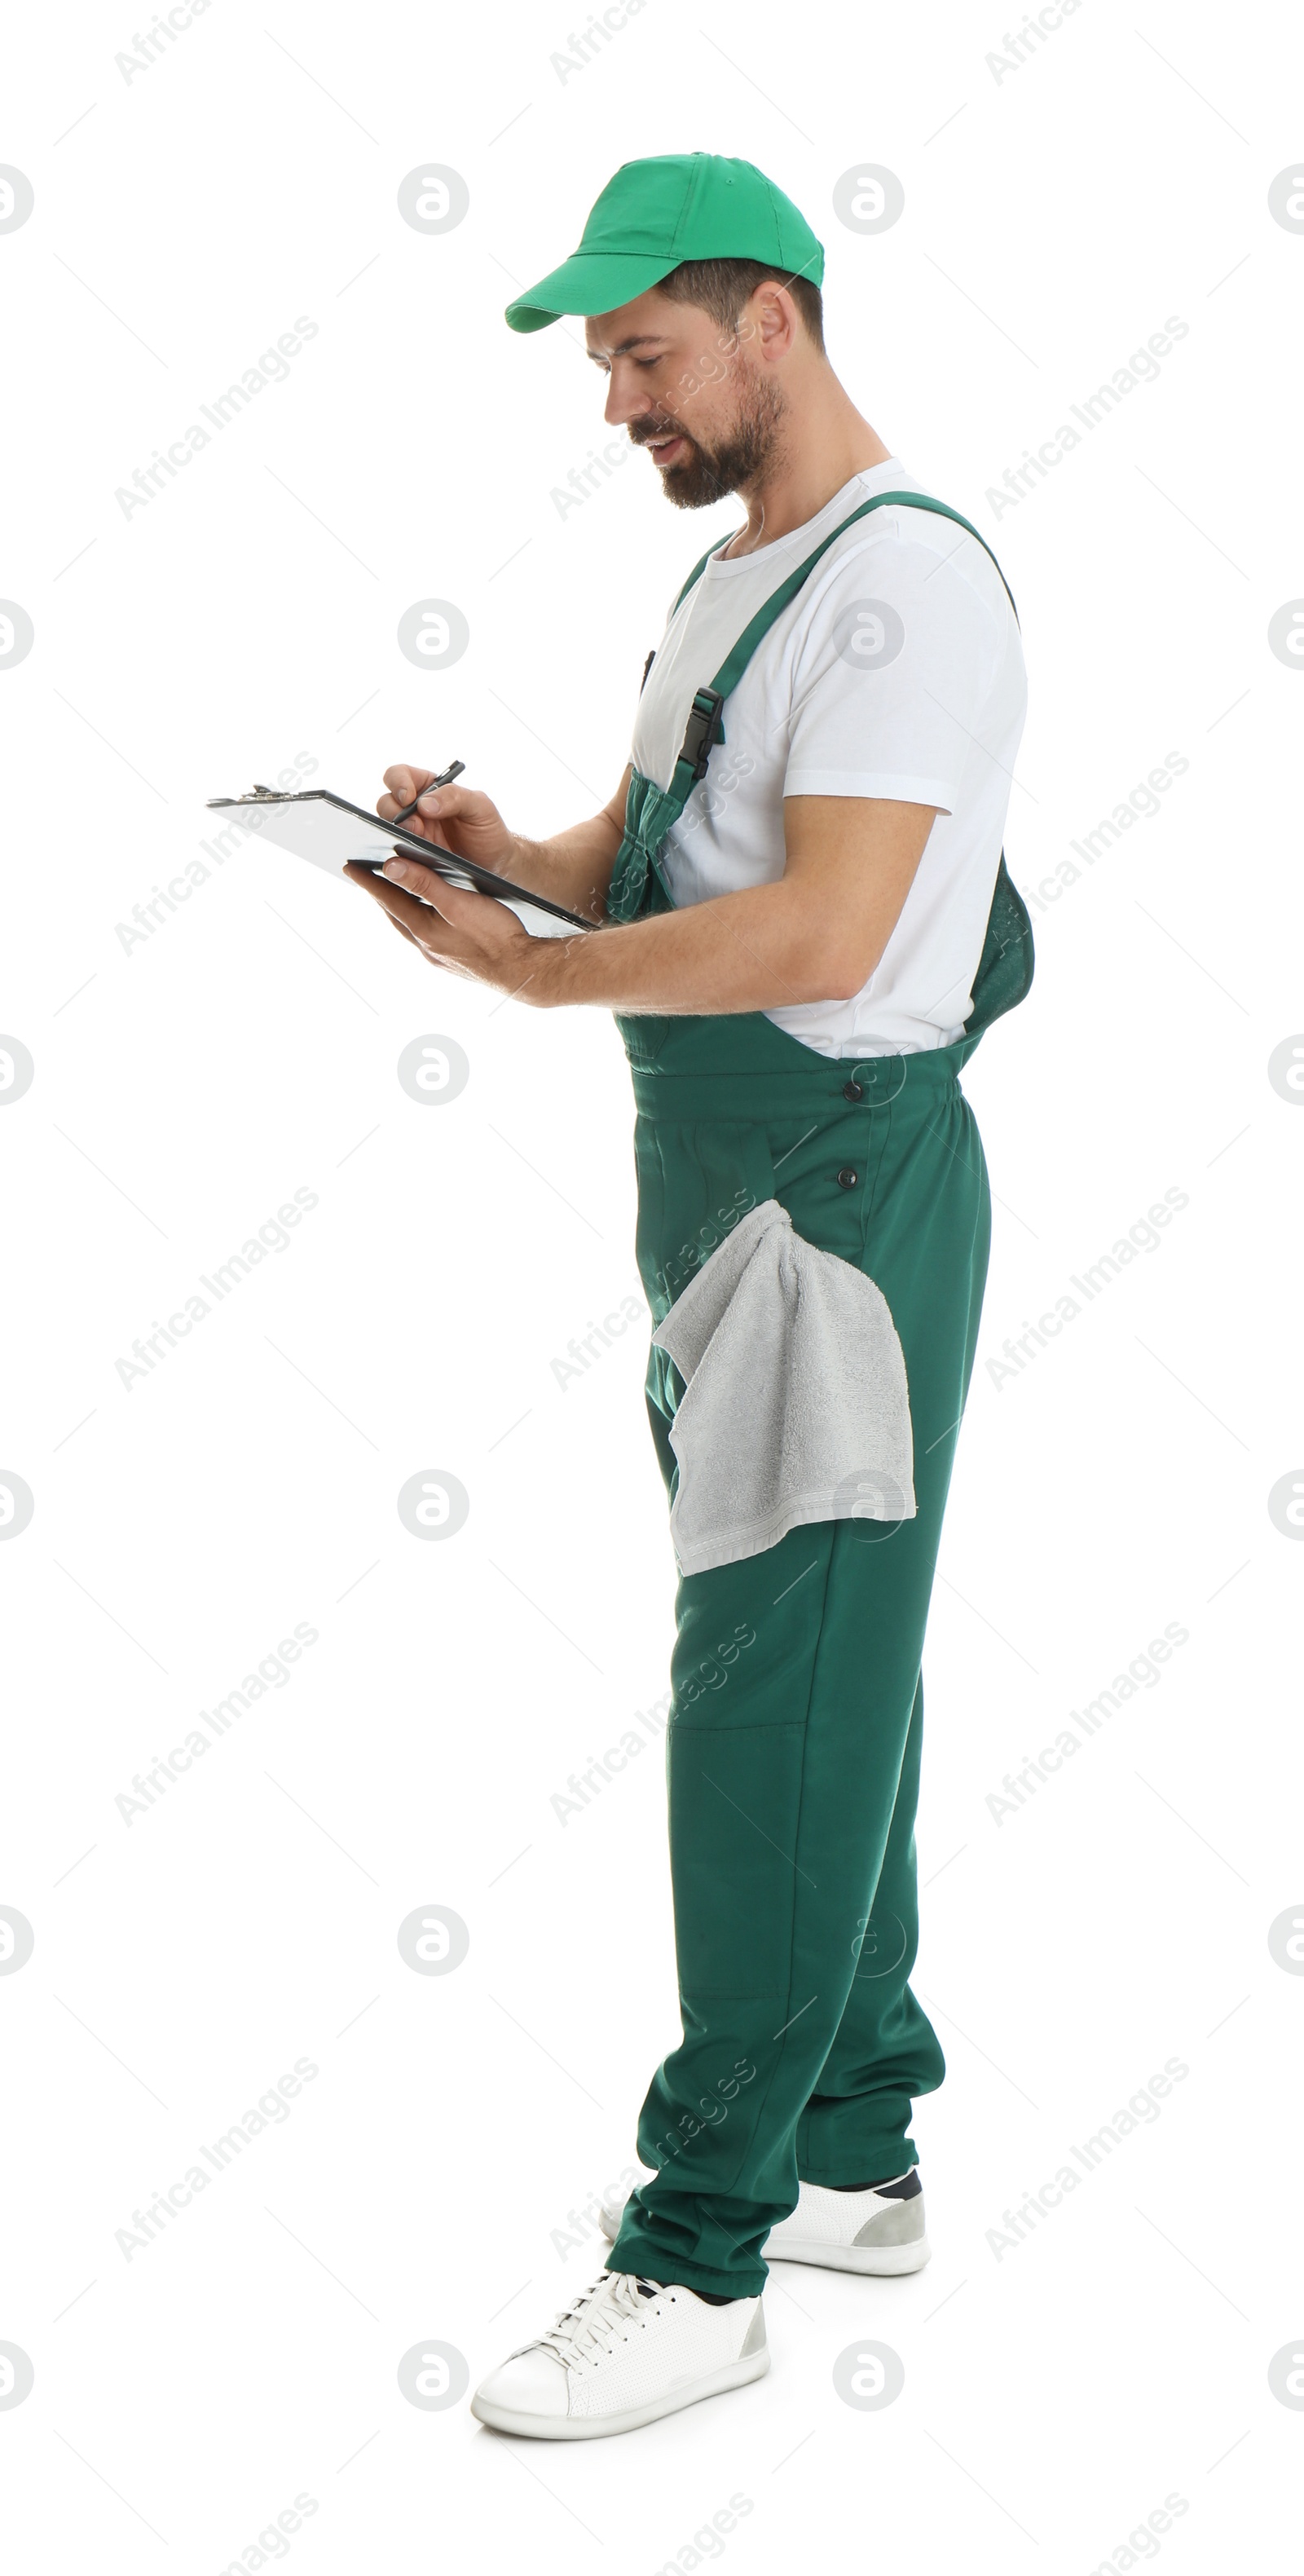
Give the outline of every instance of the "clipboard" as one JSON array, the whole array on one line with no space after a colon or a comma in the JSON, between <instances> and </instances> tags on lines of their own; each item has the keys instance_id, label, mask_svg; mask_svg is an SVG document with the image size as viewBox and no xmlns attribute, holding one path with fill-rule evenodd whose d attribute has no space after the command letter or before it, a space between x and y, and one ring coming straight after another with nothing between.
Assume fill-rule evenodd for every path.
<instances>
[{"instance_id":1,"label":"clipboard","mask_svg":"<svg viewBox=\"0 0 1304 2576\"><path fill-rule=\"evenodd\" d=\"M411 857L453 886L485 894L505 903L535 935L558 936L561 930L590 931L598 925L547 899L431 843L325 789L284 793L257 786L246 797L207 799L207 809L226 813L249 837L266 839L332 874L341 874L351 861L378 873L392 851Z\"/></svg>"}]
</instances>

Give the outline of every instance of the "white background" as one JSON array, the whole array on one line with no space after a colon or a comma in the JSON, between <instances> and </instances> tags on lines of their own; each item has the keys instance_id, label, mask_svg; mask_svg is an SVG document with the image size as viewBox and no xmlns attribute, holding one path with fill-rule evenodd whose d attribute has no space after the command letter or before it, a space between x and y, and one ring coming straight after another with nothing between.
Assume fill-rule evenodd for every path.
<instances>
[{"instance_id":1,"label":"white background","mask_svg":"<svg viewBox=\"0 0 1304 2576\"><path fill-rule=\"evenodd\" d=\"M287 2547L302 2570L694 2566L694 2535L738 2494L751 2510L696 2554L777 2572L818 2551L908 2570L1276 2565L1304 2419L1270 2392L1269 2361L1304 2330L1297 2216L1301 1983L1269 1955L1268 1926L1304 1899L1290 1599L1301 1568L1267 1495L1304 1457L1296 1349L1298 1096L1269 1083L1268 1056L1299 1029L1298 674L1268 649L1269 617L1304 588L1297 519L1299 238L1269 215L1267 189L1299 147L1300 64L1285 13L1086 0L1000 79L1001 22L980 7L747 13L652 0L564 78L565 20L517 5L480 13L217 1L128 80L131 22L87 5L13 24L2 157L32 180L35 212L1 242L10 465L1 588L35 623L32 651L0 674L10 814L3 1026L32 1052L35 1081L5 1108L6 1466L35 1494L32 1524L0 1552L10 1657L0 1898L34 1926L31 1961L3 1978L7 2195L0 2335L32 2358L32 2394L0 2419L15 2568L258 2568L257 2536L301 2493L317 2504ZM606 1014L532 1014L423 966L359 894L270 851L245 850L127 950L116 927L200 852L205 802L310 756L321 780L369 804L390 761L461 759L520 827L542 834L595 809L620 777L641 667L672 585L737 506L680 522L637 457L564 517L551 495L610 436L575 327L511 335L501 307L566 253L619 160L698 147L754 157L826 240L828 346L849 390L905 464L995 542L1020 606L1032 699L1006 841L1015 880L1034 887L1171 751L1190 763L1159 812L1038 909L1036 989L968 1069L998 1201L991 1278L928 1642L920 1970L951 2072L917 2119L936 2259L900 2284L776 2270L767 2381L622 2441L566 2448L506 2442L399 2392L399 2358L434 2337L481 2375L599 2268L568 2217L626 2165L646 2077L676 2035L660 1755L653 1750L563 1824L550 1801L666 1689L674 1571L641 1396L644 1320L564 1390L550 1364L636 1287L628 1072ZM301 1187L320 1204L147 1378L124 1388L114 1363ZM1172 1621L1190 1640L1063 1771L997 1824L987 1798ZM128 1824L114 1801L301 1621L319 1641L193 1768ZM279 382L129 517L114 495L303 315L319 329ZM986 1364L1170 1188L1190 1204L1050 1347L997 1387ZM984 497L1172 315L1189 327L1160 370L1013 508ZM118 2232L302 2057L319 2069L288 2112L129 2260ZM988 2232L1173 2057L1190 2072L1066 2203L998 2259ZM396 649L399 616L432 595L462 608L472 641L455 669L417 670ZM431 1032L458 1040L472 1073L455 1102L421 1106L396 1081L399 1049ZM395 197L424 154L465 177L467 219L431 238L401 221ZM860 155L900 176L906 211L878 237L840 223L831 193ZM398 1487L428 1467L466 1486L466 1527L434 1545L401 1526ZM832 2364L867 2336L902 2356L905 2391L881 2414L842 2402ZM413 1974L396 1927L431 1904L462 1915L471 1948L454 1974ZM1158 2543L1126 2539L1172 2493L1187 2506Z\"/></svg>"}]
</instances>

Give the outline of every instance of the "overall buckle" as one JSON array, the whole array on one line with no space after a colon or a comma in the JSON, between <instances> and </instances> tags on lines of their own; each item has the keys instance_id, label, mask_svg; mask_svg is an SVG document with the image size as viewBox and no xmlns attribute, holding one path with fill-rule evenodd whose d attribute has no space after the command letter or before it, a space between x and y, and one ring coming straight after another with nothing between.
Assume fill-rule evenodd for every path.
<instances>
[{"instance_id":1,"label":"overall buckle","mask_svg":"<svg viewBox=\"0 0 1304 2576\"><path fill-rule=\"evenodd\" d=\"M723 740L721 713L724 702L723 693L704 686L696 692L689 715L679 759L690 763L692 783L695 787L705 777L711 750L716 742Z\"/></svg>"}]
</instances>

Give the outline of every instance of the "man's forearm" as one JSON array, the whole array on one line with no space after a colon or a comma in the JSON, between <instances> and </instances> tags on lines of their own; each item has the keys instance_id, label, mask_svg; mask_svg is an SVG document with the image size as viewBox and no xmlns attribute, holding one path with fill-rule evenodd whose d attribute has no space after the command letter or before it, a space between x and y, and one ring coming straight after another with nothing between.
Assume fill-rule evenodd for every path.
<instances>
[{"instance_id":1,"label":"man's forearm","mask_svg":"<svg viewBox=\"0 0 1304 2576\"><path fill-rule=\"evenodd\" d=\"M604 920L606 897L623 830L608 809L543 842L535 842L514 834L511 853L500 871L525 888L545 896L569 910L597 921Z\"/></svg>"},{"instance_id":2,"label":"man's forearm","mask_svg":"<svg viewBox=\"0 0 1304 2576\"><path fill-rule=\"evenodd\" d=\"M788 881L780 880L622 926L610 926L593 934L539 942L529 983L517 997L541 1007L589 1003L637 1014L698 1015L772 1009L839 997L845 970L830 962L829 941L811 917L811 906Z\"/></svg>"}]
</instances>

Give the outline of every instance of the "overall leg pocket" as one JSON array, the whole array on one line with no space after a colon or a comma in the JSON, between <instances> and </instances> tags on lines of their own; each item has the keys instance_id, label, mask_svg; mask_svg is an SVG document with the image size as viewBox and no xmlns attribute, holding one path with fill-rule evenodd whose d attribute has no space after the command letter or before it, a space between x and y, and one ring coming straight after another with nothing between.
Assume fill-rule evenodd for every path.
<instances>
[{"instance_id":1,"label":"overall leg pocket","mask_svg":"<svg viewBox=\"0 0 1304 2576\"><path fill-rule=\"evenodd\" d=\"M673 1719L668 1740L669 1827L680 1995L690 2012L699 1997L784 1998L788 1992L793 1933L795 1860L805 1733L803 1724L717 1725Z\"/></svg>"}]
</instances>

